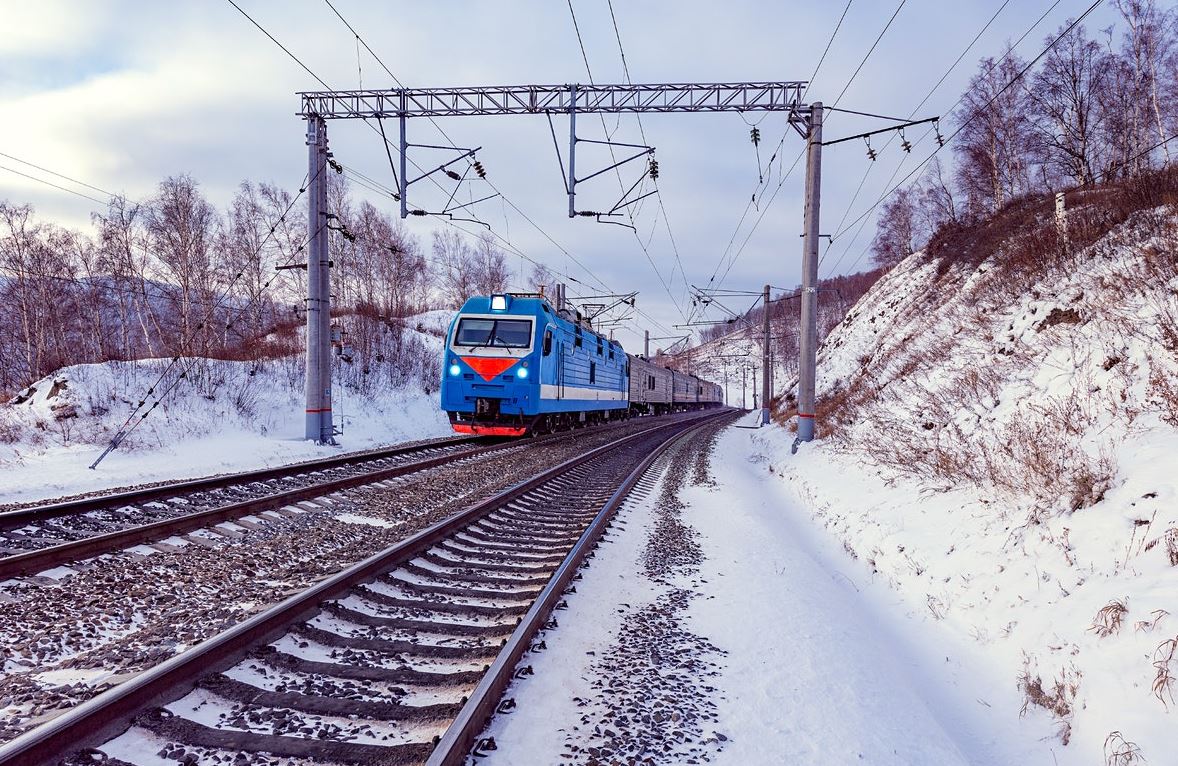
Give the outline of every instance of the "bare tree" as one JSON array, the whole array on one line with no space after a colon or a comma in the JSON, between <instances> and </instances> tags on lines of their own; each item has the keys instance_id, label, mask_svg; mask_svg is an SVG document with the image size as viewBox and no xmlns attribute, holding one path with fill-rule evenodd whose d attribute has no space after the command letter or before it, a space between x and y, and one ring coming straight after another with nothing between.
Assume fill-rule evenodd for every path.
<instances>
[{"instance_id":1,"label":"bare tree","mask_svg":"<svg viewBox=\"0 0 1178 766\"><path fill-rule=\"evenodd\" d=\"M473 272L473 284L476 294L485 295L504 292L510 279L511 274L504 251L497 245L490 233L483 233L473 249L471 261L469 267Z\"/></svg>"},{"instance_id":2,"label":"bare tree","mask_svg":"<svg viewBox=\"0 0 1178 766\"><path fill-rule=\"evenodd\" d=\"M151 245L165 275L172 284L170 294L179 322L178 340L180 352L207 355L210 334L200 311L201 304L211 309L214 284L218 276L214 268L211 249L216 223L216 211L200 192L195 181L190 176L182 175L168 178L161 182L157 196L149 203L146 220Z\"/></svg>"},{"instance_id":3,"label":"bare tree","mask_svg":"<svg viewBox=\"0 0 1178 766\"><path fill-rule=\"evenodd\" d=\"M944 167L939 158L934 156L922 177L919 187L920 200L918 209L923 229L929 236L945 223L955 223L958 219L957 205L949 182L945 177Z\"/></svg>"},{"instance_id":4,"label":"bare tree","mask_svg":"<svg viewBox=\"0 0 1178 766\"><path fill-rule=\"evenodd\" d=\"M532 267L529 279L530 285L536 290L547 296L555 296L556 291L556 287L560 280L552 271L542 264L537 263Z\"/></svg>"},{"instance_id":5,"label":"bare tree","mask_svg":"<svg viewBox=\"0 0 1178 766\"><path fill-rule=\"evenodd\" d=\"M263 202L255 185L243 180L231 202L216 237L216 249L230 283L230 295L233 300L225 307L234 320L225 323L222 345L230 345L230 325L236 342L249 341L265 335L273 305L266 288L274 265L266 251L270 225L267 220Z\"/></svg>"},{"instance_id":6,"label":"bare tree","mask_svg":"<svg viewBox=\"0 0 1178 766\"><path fill-rule=\"evenodd\" d=\"M877 231L871 247L873 261L877 266L892 267L917 250L918 233L917 192L909 187L899 187L884 204L877 223Z\"/></svg>"},{"instance_id":7,"label":"bare tree","mask_svg":"<svg viewBox=\"0 0 1178 766\"><path fill-rule=\"evenodd\" d=\"M119 318L120 348L119 357L125 359L137 358L140 347L149 356L157 356L157 340L163 336L156 310L156 298L158 294L148 276L150 261L147 249L147 235L143 227L145 215L142 208L121 196L111 199L106 215L94 213L92 220L98 227L99 269L108 274L119 289L116 295ZM137 341L132 328L137 325Z\"/></svg>"},{"instance_id":8,"label":"bare tree","mask_svg":"<svg viewBox=\"0 0 1178 766\"><path fill-rule=\"evenodd\" d=\"M1026 64L1012 50L1008 50L1000 59L987 58L982 60L979 73L972 78L965 93L957 117L961 127L954 148L958 161L957 179L959 187L965 196L968 213L975 216L986 215L996 210L1012 199L1030 190L1031 140L1028 87L1019 75Z\"/></svg>"},{"instance_id":9,"label":"bare tree","mask_svg":"<svg viewBox=\"0 0 1178 766\"><path fill-rule=\"evenodd\" d=\"M437 274L437 287L440 292L442 301L449 307L458 308L471 296L477 292L469 266L473 257L472 248L460 232L454 229L444 229L433 233L432 248Z\"/></svg>"},{"instance_id":10,"label":"bare tree","mask_svg":"<svg viewBox=\"0 0 1178 766\"><path fill-rule=\"evenodd\" d=\"M1158 10L1154 0L1114 0L1114 5L1122 16L1127 26L1122 45L1123 54L1133 74L1134 93L1137 98L1135 122L1142 127L1149 125L1150 132L1156 133L1156 141L1161 142L1165 163L1170 162L1170 152L1166 142L1165 113L1169 111L1169 105L1163 105L1164 87L1161 80L1162 71L1174 47L1171 31L1172 22L1169 12Z\"/></svg>"},{"instance_id":11,"label":"bare tree","mask_svg":"<svg viewBox=\"0 0 1178 766\"><path fill-rule=\"evenodd\" d=\"M1087 36L1085 29L1080 25L1050 48L1034 78L1029 93L1033 119L1033 131L1039 159L1050 177L1061 177L1076 185L1085 185L1094 181L1094 168L1100 167L1103 148L1100 141L1102 112L1097 108L1102 91L1109 86L1111 67L1110 57L1103 53L1099 44Z\"/></svg>"}]
</instances>

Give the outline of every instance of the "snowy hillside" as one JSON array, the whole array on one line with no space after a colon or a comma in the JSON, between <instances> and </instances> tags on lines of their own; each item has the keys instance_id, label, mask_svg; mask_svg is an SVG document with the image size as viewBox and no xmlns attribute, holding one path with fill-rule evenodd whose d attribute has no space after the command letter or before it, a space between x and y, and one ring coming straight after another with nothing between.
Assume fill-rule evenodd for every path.
<instances>
[{"instance_id":1,"label":"snowy hillside","mask_svg":"<svg viewBox=\"0 0 1178 766\"><path fill-rule=\"evenodd\" d=\"M846 549L902 595L908 612L948 624L999 664L1023 697L1025 716L1054 722L1058 763L1095 763L1137 752L1155 763L1172 757L1174 689L1178 668L1178 410L1178 221L1169 209L1139 211L1088 246L1058 257L1028 245L1025 231L985 253L915 253L878 282L828 338L819 358L820 440L791 457L787 439L765 438L761 448L768 469L779 473Z\"/></svg>"},{"instance_id":2,"label":"snowy hillside","mask_svg":"<svg viewBox=\"0 0 1178 766\"><path fill-rule=\"evenodd\" d=\"M304 417L303 367L301 356L259 362L180 359L175 365L164 359L73 365L41 379L0 407L0 503L26 501L99 488L241 470L335 453L339 448L317 446L303 441ZM334 409L341 448L353 450L447 434L451 430L437 403L436 359L441 353L440 330L449 320L450 312L430 312L407 320L399 348L415 357L400 368L409 370L402 385L389 385L387 378L370 372L361 357L349 366L337 358ZM141 402L140 414L160 402L95 472L86 470Z\"/></svg>"}]
</instances>

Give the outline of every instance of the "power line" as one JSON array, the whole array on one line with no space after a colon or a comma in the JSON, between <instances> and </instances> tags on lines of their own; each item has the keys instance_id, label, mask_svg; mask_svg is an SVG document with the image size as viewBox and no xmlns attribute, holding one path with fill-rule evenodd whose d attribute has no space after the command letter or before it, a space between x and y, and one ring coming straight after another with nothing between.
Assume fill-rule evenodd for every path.
<instances>
[{"instance_id":1,"label":"power line","mask_svg":"<svg viewBox=\"0 0 1178 766\"><path fill-rule=\"evenodd\" d=\"M93 190L112 198L119 196L106 190L68 176L4 152L0 152L0 156L13 160L41 171Z\"/></svg>"},{"instance_id":2,"label":"power line","mask_svg":"<svg viewBox=\"0 0 1178 766\"><path fill-rule=\"evenodd\" d=\"M852 4L853 0L848 0L839 19L834 30L828 39L826 46L809 80L800 100L804 102L810 88L827 56Z\"/></svg>"},{"instance_id":3,"label":"power line","mask_svg":"<svg viewBox=\"0 0 1178 766\"><path fill-rule=\"evenodd\" d=\"M185 379L188 373L195 364L195 358L158 397L151 406L140 414L148 399L182 358L181 353L173 354L170 361L113 436L110 443L89 467L93 469L146 419L153 410L174 390L181 380ZM315 178L305 174L298 193L292 199L278 219L269 226L267 233L252 254L252 258L258 256L298 201L306 191L308 178L313 182ZM244 268L225 286L223 295L214 305L210 306L194 330L199 331L212 320L213 314L218 308L224 308L223 303L229 296L229 291L245 273ZM262 289L266 290L282 273L277 270ZM245 308L250 307L263 292L259 291L258 295L249 301ZM303 250L307 246L305 241L296 252ZM136 415L140 415L138 420L131 424ZM231 322L226 329L232 327Z\"/></svg>"},{"instance_id":4,"label":"power line","mask_svg":"<svg viewBox=\"0 0 1178 766\"><path fill-rule=\"evenodd\" d=\"M868 60L904 6L907 0L900 0L899 4L887 23L881 31L838 96L832 104L832 106L837 106Z\"/></svg>"},{"instance_id":5,"label":"power line","mask_svg":"<svg viewBox=\"0 0 1178 766\"><path fill-rule=\"evenodd\" d=\"M320 77L316 74L299 58L253 18L243 10L232 0L227 0L231 4L257 28L261 31L285 53L325 88L331 90L330 86ZM556 245L572 260L601 284L604 285L599 278L566 250L558 245L552 238L525 215L525 219L547 237ZM336 15L344 23L357 39L363 44L365 48L372 52L371 47L363 40L355 29L330 2L329 6ZM506 243L521 256L534 263L538 262L525 256L496 232L491 226L480 221L483 225L487 226L488 230L497 238ZM381 65L399 85L401 84L379 57L373 52L373 55ZM461 227L457 226L447 219L441 218L443 222L469 234L470 232ZM455 145L431 117L430 119L452 145ZM407 158L408 162L420 171L422 169L419 164L410 158ZM374 126L365 119L365 124L376 132L380 133L379 129ZM521 212L518 207L504 197L505 201L513 207L517 212ZM431 181L437 186L444 191L436 179L431 176ZM578 282L580 281L569 277L571 281ZM388 147L388 140L382 138ZM488 183L495 189L494 184Z\"/></svg>"},{"instance_id":6,"label":"power line","mask_svg":"<svg viewBox=\"0 0 1178 766\"><path fill-rule=\"evenodd\" d=\"M634 236L665 292L682 317L686 320L686 314L683 309L681 302L674 297L666 280L662 274L650 253L648 247L637 233L633 210L627 208L626 213L630 220ZM566 0L590 84L595 84L595 79L592 72L575 12L571 0ZM622 179L612 144L608 144L611 158L615 165L614 169L620 188L625 194L625 185ZM604 114L598 113L607 142L611 137L607 128ZM672 284L674 275L672 270ZM614 23L617 30L616 19Z\"/></svg>"},{"instance_id":7,"label":"power line","mask_svg":"<svg viewBox=\"0 0 1178 766\"><path fill-rule=\"evenodd\" d=\"M568 258L602 287L606 287L605 283L590 269L552 237L498 188L489 178L485 182L499 195L501 199ZM385 71L398 86L404 88L404 84L376 53L356 29L329 0L325 0L326 4ZM472 215L482 225L486 226L493 236L508 247L508 249L534 265L548 267L526 255L507 239L494 230L491 226ZM458 148L454 141L434 117L428 116L428 120L452 147ZM469 234L469 231L444 218L439 218L442 222ZM575 283L582 282L557 270L549 269ZM424 170L411 158L406 158L409 163L419 170ZM437 187L442 188L432 176L430 179ZM386 151L389 147L389 142L385 138Z\"/></svg>"},{"instance_id":8,"label":"power line","mask_svg":"<svg viewBox=\"0 0 1178 766\"><path fill-rule=\"evenodd\" d=\"M288 49L256 21L233 0L226 0L260 31L264 34L281 49L313 78L317 81L325 88L330 90L330 86L317 75L300 59Z\"/></svg>"},{"instance_id":9,"label":"power line","mask_svg":"<svg viewBox=\"0 0 1178 766\"><path fill-rule=\"evenodd\" d=\"M656 180L651 180L655 188L659 206L667 232L669 240L685 286L685 296L688 282L686 274L665 207L663 198ZM632 80L628 66L628 62L621 39L619 27L612 4L612 0L606 0L609 10L623 66L623 72L627 84L632 84ZM645 133L640 113L635 115L643 144L649 145Z\"/></svg>"},{"instance_id":10,"label":"power line","mask_svg":"<svg viewBox=\"0 0 1178 766\"><path fill-rule=\"evenodd\" d=\"M0 165L0 169L14 174L57 189L89 200L102 205L108 205L110 200L100 200L82 192L62 186L53 182L22 172L6 166Z\"/></svg>"},{"instance_id":11,"label":"power line","mask_svg":"<svg viewBox=\"0 0 1178 766\"><path fill-rule=\"evenodd\" d=\"M1037 55L1029 62L979 109L973 110L951 135L914 168L896 185L891 187L857 218L832 237L832 241L840 237L849 229L865 219L887 198L926 166L938 152L953 141L976 117L987 109L1012 86L1023 78L1026 73L1100 5L1102 0L1095 0L1078 18L1074 20ZM856 265L866 252L865 249L855 261Z\"/></svg>"},{"instance_id":12,"label":"power line","mask_svg":"<svg viewBox=\"0 0 1178 766\"><path fill-rule=\"evenodd\" d=\"M740 256L771 206L781 188L797 166L805 152L804 146L791 165L789 171L782 176L772 194L746 236L740 247L730 260L720 281L721 285ZM901 0L897 7L843 88L838 98L833 102L832 106L836 106L855 80L883 37L892 25L907 0ZM727 253L739 232L740 226L747 216L749 209L752 205L752 200L756 198L755 191L741 218L726 250L709 281L709 286L713 283ZM849 2L843 14L831 35L827 47L829 48L842 25L843 19L849 9ZM782 137L774 156L779 152L788 133ZM817 76L817 66L812 77Z\"/></svg>"},{"instance_id":13,"label":"power line","mask_svg":"<svg viewBox=\"0 0 1178 766\"><path fill-rule=\"evenodd\" d=\"M962 51L956 59L945 71L934 85L910 113L907 119L912 119L916 114L940 87L1009 4L1011 0L1005 0L1002 4ZM843 213L835 230L840 231L875 165L874 161L868 164L864 174ZM1046 16L1062 0L1056 0L1045 13L1015 42L1016 47ZM833 238L828 242L820 260L820 265L829 253L833 243ZM849 243L835 265L827 272L829 277L850 248ZM908 156L906 152L889 181L893 179ZM896 135L892 135L880 151L884 151L894 142ZM932 132L928 129L914 144L918 144ZM956 104L944 113L951 113Z\"/></svg>"}]
</instances>

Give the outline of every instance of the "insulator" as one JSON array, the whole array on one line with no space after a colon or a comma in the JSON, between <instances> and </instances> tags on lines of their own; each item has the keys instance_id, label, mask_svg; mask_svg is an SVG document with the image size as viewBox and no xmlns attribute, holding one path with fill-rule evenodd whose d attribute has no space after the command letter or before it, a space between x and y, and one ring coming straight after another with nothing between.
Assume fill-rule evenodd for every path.
<instances>
[{"instance_id":1,"label":"insulator","mask_svg":"<svg viewBox=\"0 0 1178 766\"><path fill-rule=\"evenodd\" d=\"M659 176L659 165L657 160L651 159L649 162L649 173L652 180L657 181Z\"/></svg>"},{"instance_id":2,"label":"insulator","mask_svg":"<svg viewBox=\"0 0 1178 766\"><path fill-rule=\"evenodd\" d=\"M901 147L906 153L910 153L912 145L907 139L902 139Z\"/></svg>"},{"instance_id":3,"label":"insulator","mask_svg":"<svg viewBox=\"0 0 1178 766\"><path fill-rule=\"evenodd\" d=\"M939 127L939 122L934 122L933 125L936 132L936 139L939 149L945 145L946 141L940 132Z\"/></svg>"},{"instance_id":4,"label":"insulator","mask_svg":"<svg viewBox=\"0 0 1178 766\"><path fill-rule=\"evenodd\" d=\"M577 215L584 217L594 217L600 214L593 211L577 211Z\"/></svg>"},{"instance_id":5,"label":"insulator","mask_svg":"<svg viewBox=\"0 0 1178 766\"><path fill-rule=\"evenodd\" d=\"M867 151L867 155L871 161L875 161L877 158L877 153L873 148L868 147Z\"/></svg>"},{"instance_id":6,"label":"insulator","mask_svg":"<svg viewBox=\"0 0 1178 766\"><path fill-rule=\"evenodd\" d=\"M327 159L328 163L337 174L343 174L343 167L336 161L332 159Z\"/></svg>"},{"instance_id":7,"label":"insulator","mask_svg":"<svg viewBox=\"0 0 1178 766\"><path fill-rule=\"evenodd\" d=\"M750 135L751 140L754 145L759 145L761 135L760 134L759 128L755 126L751 128Z\"/></svg>"},{"instance_id":8,"label":"insulator","mask_svg":"<svg viewBox=\"0 0 1178 766\"><path fill-rule=\"evenodd\" d=\"M421 209L416 209L408 212L412 215L417 216L425 216L429 214L426 211Z\"/></svg>"},{"instance_id":9,"label":"insulator","mask_svg":"<svg viewBox=\"0 0 1178 766\"><path fill-rule=\"evenodd\" d=\"M444 173L453 180L461 180L461 176L456 172L448 169L444 169Z\"/></svg>"},{"instance_id":10,"label":"insulator","mask_svg":"<svg viewBox=\"0 0 1178 766\"><path fill-rule=\"evenodd\" d=\"M476 160L473 164L473 168L480 179L486 179L486 173L485 169L481 163Z\"/></svg>"}]
</instances>

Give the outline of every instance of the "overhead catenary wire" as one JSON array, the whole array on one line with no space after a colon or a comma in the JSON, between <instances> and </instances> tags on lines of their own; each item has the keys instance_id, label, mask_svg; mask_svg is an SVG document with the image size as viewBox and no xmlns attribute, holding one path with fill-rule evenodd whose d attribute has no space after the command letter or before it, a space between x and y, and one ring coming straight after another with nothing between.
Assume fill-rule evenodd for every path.
<instances>
[{"instance_id":1,"label":"overhead catenary wire","mask_svg":"<svg viewBox=\"0 0 1178 766\"><path fill-rule=\"evenodd\" d=\"M782 175L768 201L760 211L758 216L736 253L730 259L719 284L723 283L768 211L783 185L797 167L805 153L804 146L786 173ZM907 0L901 0L897 7L842 89L839 96L831 105L836 107L849 89L884 36L892 26ZM745 209L729 243L708 283L714 285L716 277L726 258L757 195L756 190ZM828 50L841 26L851 3L848 3L828 42ZM783 145L788 133L786 132L779 143L775 157ZM816 67L812 79L816 77L819 67Z\"/></svg>"},{"instance_id":2,"label":"overhead catenary wire","mask_svg":"<svg viewBox=\"0 0 1178 766\"><path fill-rule=\"evenodd\" d=\"M118 195L101 188L29 161L13 155L4 152L0 152L0 156L20 163L70 182L90 189L111 198L117 197Z\"/></svg>"},{"instance_id":3,"label":"overhead catenary wire","mask_svg":"<svg viewBox=\"0 0 1178 766\"><path fill-rule=\"evenodd\" d=\"M676 299L671 291L670 286L658 267L649 251L649 247L638 234L632 209L627 208L626 212L636 239L646 258L672 304L685 320L686 314L683 309L681 301ZM567 4L582 57L590 83L595 85L595 79L589 61L577 18L571 0L567 0ZM624 193L625 188L611 142L609 149L611 160L614 164L614 170L620 187ZM609 139L609 132L605 122L604 114L599 113L604 135ZM616 17L614 19L615 31L617 30ZM674 273L672 269L672 284L674 277Z\"/></svg>"},{"instance_id":4,"label":"overhead catenary wire","mask_svg":"<svg viewBox=\"0 0 1178 766\"><path fill-rule=\"evenodd\" d=\"M832 241L839 238L852 227L864 221L882 202L924 168L944 147L949 145L973 120L1011 87L1022 79L1026 73L1063 39L1068 35L1101 4L1102 0L1095 0L1080 16L1073 20L1030 61L992 96L980 109L972 111L958 127L923 160L896 184L890 187L869 207L858 217L840 231L833 234ZM865 249L855 261L856 266L866 252Z\"/></svg>"},{"instance_id":5,"label":"overhead catenary wire","mask_svg":"<svg viewBox=\"0 0 1178 766\"><path fill-rule=\"evenodd\" d=\"M686 288L688 278L685 271L681 257L666 210L664 200L656 179L652 179L656 192L656 196L671 247ZM626 83L633 84L615 12L611 0L606 0L616 38L623 67L623 72ZM635 115L642 143L649 145L640 114Z\"/></svg>"},{"instance_id":6,"label":"overhead catenary wire","mask_svg":"<svg viewBox=\"0 0 1178 766\"><path fill-rule=\"evenodd\" d=\"M565 256L587 274L600 287L609 289L605 282L594 272L560 243L546 230L537 223L489 179L485 179L487 183L499 196L502 202L512 209ZM404 83L396 76L353 25L342 14L330 0L325 0L327 5L398 86L404 88ZM536 266L545 268L570 282L583 285L582 281L538 261L527 255L488 224L480 220L479 223L487 227L488 231L510 251ZM457 149L457 145L436 119L429 115L428 120L451 146ZM458 230L470 234L471 232L446 218L439 218L442 222ZM410 158L406 158L408 162L420 170L420 166ZM438 185L436 180L431 177L431 181Z\"/></svg>"},{"instance_id":7,"label":"overhead catenary wire","mask_svg":"<svg viewBox=\"0 0 1178 766\"><path fill-rule=\"evenodd\" d=\"M993 24L1009 4L1011 0L1005 0L992 15L957 57L909 114L909 120L924 106ZM844 211L835 230L840 231L872 171L875 167L875 163L869 163L852 197ZM1052 4L1020 37L1012 46L1017 46L1034 30L1062 0L1055 0ZM827 245L821 256L819 265L822 266L833 245L833 238L827 241ZM906 152L887 183L890 184L910 154ZM850 242L833 267L827 271L828 276L833 273L851 246ZM917 145L934 130L929 128L913 145ZM879 151L884 151L894 142L894 134ZM955 104L943 113L949 115L962 99L960 97ZM857 232L851 243L859 236Z\"/></svg>"},{"instance_id":8,"label":"overhead catenary wire","mask_svg":"<svg viewBox=\"0 0 1178 766\"><path fill-rule=\"evenodd\" d=\"M79 191L72 189L42 178L37 177L0 164L0 169L39 183L43 184L94 202L101 205L109 205L109 200L100 200L94 197Z\"/></svg>"},{"instance_id":9,"label":"overhead catenary wire","mask_svg":"<svg viewBox=\"0 0 1178 766\"><path fill-rule=\"evenodd\" d=\"M326 89L331 90L330 86L320 77L316 74L300 59L296 56L291 51L232 0L229 0L230 4L280 48L285 53ZM547 232L542 229L529 217L525 214L510 200L500 193L506 202L532 225L545 236L569 258L600 284L605 286L599 277L564 248L557 243ZM335 13L361 42L364 47L371 52L371 48L339 12L334 6L328 3ZM374 57L398 84L403 86L378 56L373 52ZM439 218L442 222L469 234L470 232L457 225L445 218ZM503 242L508 242L488 224L483 223L496 238ZM423 170L419 164L407 157L407 161L419 170ZM450 139L431 117L430 120L449 141ZM365 124L378 133L381 131L366 120ZM430 180L442 190L436 179L431 176ZM564 275L571 281L581 282L568 275ZM489 185L498 192L494 184L488 181ZM522 255L512 244L511 249ZM537 262L529 258L533 263Z\"/></svg>"}]
</instances>

